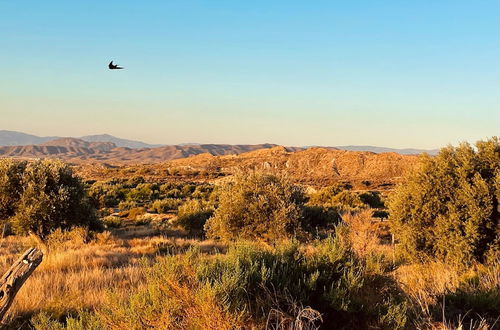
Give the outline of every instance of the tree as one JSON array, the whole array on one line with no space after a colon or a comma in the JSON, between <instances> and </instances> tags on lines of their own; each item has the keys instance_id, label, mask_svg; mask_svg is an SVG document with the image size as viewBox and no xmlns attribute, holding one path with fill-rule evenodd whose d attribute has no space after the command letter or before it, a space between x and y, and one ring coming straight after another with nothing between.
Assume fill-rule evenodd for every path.
<instances>
[{"instance_id":1,"label":"tree","mask_svg":"<svg viewBox=\"0 0 500 330\"><path fill-rule=\"evenodd\" d=\"M444 261L465 264L475 261L484 261L488 255L498 255L500 243L500 214L499 210L500 184L500 141L497 137L486 141L479 141L475 147L465 143L456 148L450 146L442 149L436 157L424 156L419 164L407 177L405 183L398 186L389 203L391 229L399 243L402 252L411 259L420 260L435 256Z\"/></svg>"},{"instance_id":2,"label":"tree","mask_svg":"<svg viewBox=\"0 0 500 330\"><path fill-rule=\"evenodd\" d=\"M224 240L232 240L238 238L272 240L294 235L300 231L300 218L305 198L303 190L283 177L260 173L252 173L248 174L237 174L233 181L220 188L219 206L212 217L206 223L205 228L208 237L220 238Z\"/></svg>"},{"instance_id":3,"label":"tree","mask_svg":"<svg viewBox=\"0 0 500 330\"><path fill-rule=\"evenodd\" d=\"M26 168L27 162L25 161L15 161L7 159L2 159L0 162L0 221L5 220L14 215L15 211L15 207L19 200L22 192L22 174Z\"/></svg>"},{"instance_id":4,"label":"tree","mask_svg":"<svg viewBox=\"0 0 500 330\"><path fill-rule=\"evenodd\" d=\"M0 189L3 200L9 200L11 204L7 214L8 220L17 234L33 234L44 240L55 228L68 229L77 226L93 227L97 224L95 212L88 200L83 184L80 179L74 176L70 167L61 161L47 160L41 160L30 162L20 162L12 160L8 160L0 166Z\"/></svg>"}]
</instances>

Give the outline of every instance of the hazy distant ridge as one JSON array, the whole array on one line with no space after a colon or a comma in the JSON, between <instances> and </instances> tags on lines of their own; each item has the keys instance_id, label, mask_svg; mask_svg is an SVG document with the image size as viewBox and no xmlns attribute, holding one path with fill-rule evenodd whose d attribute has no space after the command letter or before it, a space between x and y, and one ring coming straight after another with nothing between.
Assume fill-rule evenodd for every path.
<instances>
[{"instance_id":1,"label":"hazy distant ridge","mask_svg":"<svg viewBox=\"0 0 500 330\"><path fill-rule=\"evenodd\" d=\"M70 137L62 137L56 136L42 137L30 134L20 132L4 130L0 130L0 146L15 146L36 145L51 141ZM89 135L76 138L88 142L107 142L114 143L117 147L140 148L153 148L163 146L159 144L150 144L139 141L118 138L107 134L100 135Z\"/></svg>"},{"instance_id":2,"label":"hazy distant ridge","mask_svg":"<svg viewBox=\"0 0 500 330\"><path fill-rule=\"evenodd\" d=\"M216 144L205 144L189 143L178 145L168 145L150 144L139 141L118 138L107 134L83 136L79 138L49 136L51 137L42 137L15 131L0 130L0 156L7 157L23 157L27 158L44 157L49 157L65 159L78 159L83 160L92 159L101 161L118 162L126 161L131 162L155 162L182 158L205 153L215 156L228 155L235 155L250 151L261 149L269 149L278 145L272 144L244 145ZM429 150L408 148L400 149L371 146L354 146L323 147L329 149L335 149L353 151L367 151L377 153L393 152L403 155L413 155L426 152L432 155L436 154L438 150ZM311 148L309 147L287 147L287 151L296 151Z\"/></svg>"},{"instance_id":3,"label":"hazy distant ridge","mask_svg":"<svg viewBox=\"0 0 500 330\"><path fill-rule=\"evenodd\" d=\"M372 146L358 146L350 145L348 146L336 146L335 148L342 150L355 151L368 151L378 153L382 153L393 152L404 155L414 155L423 153L427 153L431 155L435 155L440 149L433 149L429 150L425 149L405 148L401 149L393 148L382 147Z\"/></svg>"}]
</instances>

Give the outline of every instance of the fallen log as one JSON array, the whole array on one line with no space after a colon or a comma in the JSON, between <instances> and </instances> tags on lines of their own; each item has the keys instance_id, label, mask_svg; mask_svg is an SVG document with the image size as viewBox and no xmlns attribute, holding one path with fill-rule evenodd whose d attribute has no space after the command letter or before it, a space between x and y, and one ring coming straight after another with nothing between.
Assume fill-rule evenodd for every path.
<instances>
[{"instance_id":1,"label":"fallen log","mask_svg":"<svg viewBox=\"0 0 500 330\"><path fill-rule=\"evenodd\" d=\"M38 248L30 248L20 257L0 279L0 326L17 293L27 279L42 261L43 254Z\"/></svg>"}]
</instances>

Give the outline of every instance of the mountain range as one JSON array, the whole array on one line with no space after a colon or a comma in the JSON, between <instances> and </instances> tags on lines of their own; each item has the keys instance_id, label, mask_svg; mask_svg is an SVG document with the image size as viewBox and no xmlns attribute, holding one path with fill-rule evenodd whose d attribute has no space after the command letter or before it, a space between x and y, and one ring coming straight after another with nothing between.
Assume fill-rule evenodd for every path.
<instances>
[{"instance_id":1,"label":"mountain range","mask_svg":"<svg viewBox=\"0 0 500 330\"><path fill-rule=\"evenodd\" d=\"M84 136L79 138L50 136L42 137L19 132L0 130L0 157L33 158L56 158L78 162L133 163L154 163L189 157L202 154L207 154L213 156L236 155L261 149L271 149L279 146L275 144L240 145L218 144L202 144L192 143L177 145L162 145L148 144L143 142L118 138L107 134ZM435 154L436 150L406 149L397 149L367 146L341 146L339 147L323 147L324 149L335 150L364 151L379 153L391 152L406 155L418 154L424 152ZM294 152L309 149L314 147L281 147L288 152Z\"/></svg>"},{"instance_id":2,"label":"mountain range","mask_svg":"<svg viewBox=\"0 0 500 330\"><path fill-rule=\"evenodd\" d=\"M41 144L53 140L61 139L61 137L55 136L50 136L42 137L15 131L0 130L0 146L12 146L35 145ZM160 144L150 144L139 141L137 141L119 138L106 134L99 135L89 135L76 138L88 142L109 142L114 143L117 147L140 148L153 148L163 146Z\"/></svg>"}]
</instances>

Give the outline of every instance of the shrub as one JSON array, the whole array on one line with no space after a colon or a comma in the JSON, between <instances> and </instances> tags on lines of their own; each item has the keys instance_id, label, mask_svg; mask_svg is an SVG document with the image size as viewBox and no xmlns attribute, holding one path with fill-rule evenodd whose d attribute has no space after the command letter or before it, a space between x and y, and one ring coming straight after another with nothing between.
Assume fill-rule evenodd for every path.
<instances>
[{"instance_id":1,"label":"shrub","mask_svg":"<svg viewBox=\"0 0 500 330\"><path fill-rule=\"evenodd\" d=\"M111 228L117 228L121 227L122 223L122 219L119 217L110 215L102 218L103 225L108 229Z\"/></svg>"},{"instance_id":2,"label":"shrub","mask_svg":"<svg viewBox=\"0 0 500 330\"><path fill-rule=\"evenodd\" d=\"M379 242L377 226L372 221L372 211L368 209L357 213L347 213L342 216L342 219L347 226L347 235L353 249L360 258L364 258L371 253L374 252Z\"/></svg>"},{"instance_id":3,"label":"shrub","mask_svg":"<svg viewBox=\"0 0 500 330\"><path fill-rule=\"evenodd\" d=\"M451 147L443 148L436 157L423 156L419 166L406 178L406 182L398 186L391 199L389 207L390 211L391 229L399 242L398 246L403 254L413 260L424 260L435 256L444 261L459 264L469 264L474 261L484 261L488 255L499 254L500 238L500 212L499 207L500 189L500 142L498 138L493 138L488 141L479 141L475 148L465 143L456 148Z\"/></svg>"},{"instance_id":4,"label":"shrub","mask_svg":"<svg viewBox=\"0 0 500 330\"><path fill-rule=\"evenodd\" d=\"M193 234L202 234L203 232L206 221L213 215L213 210L204 205L204 203L198 200L189 200L181 205L178 210L178 217L175 224L180 226L184 229Z\"/></svg>"},{"instance_id":5,"label":"shrub","mask_svg":"<svg viewBox=\"0 0 500 330\"><path fill-rule=\"evenodd\" d=\"M322 188L316 192L312 193L309 197L310 197L308 204L312 205L323 206L330 203L332 197L339 193L343 190L342 186L338 184L339 185L335 185Z\"/></svg>"},{"instance_id":6,"label":"shrub","mask_svg":"<svg viewBox=\"0 0 500 330\"><path fill-rule=\"evenodd\" d=\"M33 234L44 240L53 231L58 228L65 230L78 226L91 227L96 228L98 224L95 212L88 199L83 184L80 179L74 176L70 167L61 161L47 160L40 160L26 163L12 160L2 161L0 172L2 196L0 203L10 203L3 211L4 215L10 215L9 221L17 234Z\"/></svg>"},{"instance_id":7,"label":"shrub","mask_svg":"<svg viewBox=\"0 0 500 330\"><path fill-rule=\"evenodd\" d=\"M367 205L372 208L385 208L385 205L381 197L379 192L371 191L370 192L366 192L359 195L360 200L366 205Z\"/></svg>"},{"instance_id":8,"label":"shrub","mask_svg":"<svg viewBox=\"0 0 500 330\"><path fill-rule=\"evenodd\" d=\"M219 206L216 210L213 217L208 220L205 227L208 236L225 240L232 240L238 238L272 240L292 236L300 231L300 225L301 209L304 203L305 196L302 189L294 185L284 177L258 173L252 173L247 175L239 174L235 177L233 182L226 184L219 193Z\"/></svg>"},{"instance_id":9,"label":"shrub","mask_svg":"<svg viewBox=\"0 0 500 330\"><path fill-rule=\"evenodd\" d=\"M76 227L70 230L64 230L64 231L59 228L53 231L46 239L47 245L50 249L56 249L61 247L64 245L69 245L78 246L89 242L91 238L89 231L85 228L80 227Z\"/></svg>"},{"instance_id":10,"label":"shrub","mask_svg":"<svg viewBox=\"0 0 500 330\"><path fill-rule=\"evenodd\" d=\"M130 210L134 208L138 207L138 203L137 203L133 201L123 201L119 203L118 207L121 211L125 211Z\"/></svg>"},{"instance_id":11,"label":"shrub","mask_svg":"<svg viewBox=\"0 0 500 330\"><path fill-rule=\"evenodd\" d=\"M90 321L88 313L80 313L80 318L70 318L73 325L81 321L81 326L97 324L106 329L142 329L146 328L177 329L254 329L274 328L268 324L294 324L300 329L317 329L323 320L324 328L366 329L370 328L401 329L406 325L406 304L399 292L379 278L365 273L364 267L340 240L331 237L321 241L315 241L307 251L295 243L282 243L273 248L255 243L239 242L231 246L227 254L206 258L196 249L190 249L185 254L169 255L160 259L150 268L145 266L146 282L126 299L119 295L112 295L103 307L99 307ZM35 318L41 325L52 324L55 320ZM307 321L305 313L313 316ZM380 289L381 282L386 286L384 290Z\"/></svg>"},{"instance_id":12,"label":"shrub","mask_svg":"<svg viewBox=\"0 0 500 330\"><path fill-rule=\"evenodd\" d=\"M127 218L131 220L135 220L140 216L144 215L146 213L146 209L143 207L137 207L130 209L128 212Z\"/></svg>"},{"instance_id":13,"label":"shrub","mask_svg":"<svg viewBox=\"0 0 500 330\"><path fill-rule=\"evenodd\" d=\"M121 187L121 186L106 182L100 182L98 183L94 183L90 188L88 193L90 198L93 203L97 208L114 207L118 206L119 203L125 199L125 191Z\"/></svg>"},{"instance_id":14,"label":"shrub","mask_svg":"<svg viewBox=\"0 0 500 330\"><path fill-rule=\"evenodd\" d=\"M176 210L178 209L179 205L183 204L181 199L179 199L168 198L161 200L157 200L152 203L152 207L156 212L161 213L165 213L169 211Z\"/></svg>"},{"instance_id":15,"label":"shrub","mask_svg":"<svg viewBox=\"0 0 500 330\"><path fill-rule=\"evenodd\" d=\"M337 224L341 218L339 213L334 209L320 206L312 205L305 205L303 208L301 222L303 229L309 232L313 232L318 229L326 229L331 228Z\"/></svg>"},{"instance_id":16,"label":"shrub","mask_svg":"<svg viewBox=\"0 0 500 330\"><path fill-rule=\"evenodd\" d=\"M157 199L159 196L159 189L156 185L144 183L142 183L135 186L137 187L132 189L128 192L127 196L127 200L131 201L140 202L149 201Z\"/></svg>"},{"instance_id":17,"label":"shrub","mask_svg":"<svg viewBox=\"0 0 500 330\"><path fill-rule=\"evenodd\" d=\"M360 210L366 206L361 199L357 193L349 191L345 190L346 191L342 191L331 198L329 205L341 211L348 212L356 211Z\"/></svg>"},{"instance_id":18,"label":"shrub","mask_svg":"<svg viewBox=\"0 0 500 330\"><path fill-rule=\"evenodd\" d=\"M178 188L173 188L166 192L165 193L165 197L168 198L180 198L182 197L182 193L181 190L177 189Z\"/></svg>"}]
</instances>

